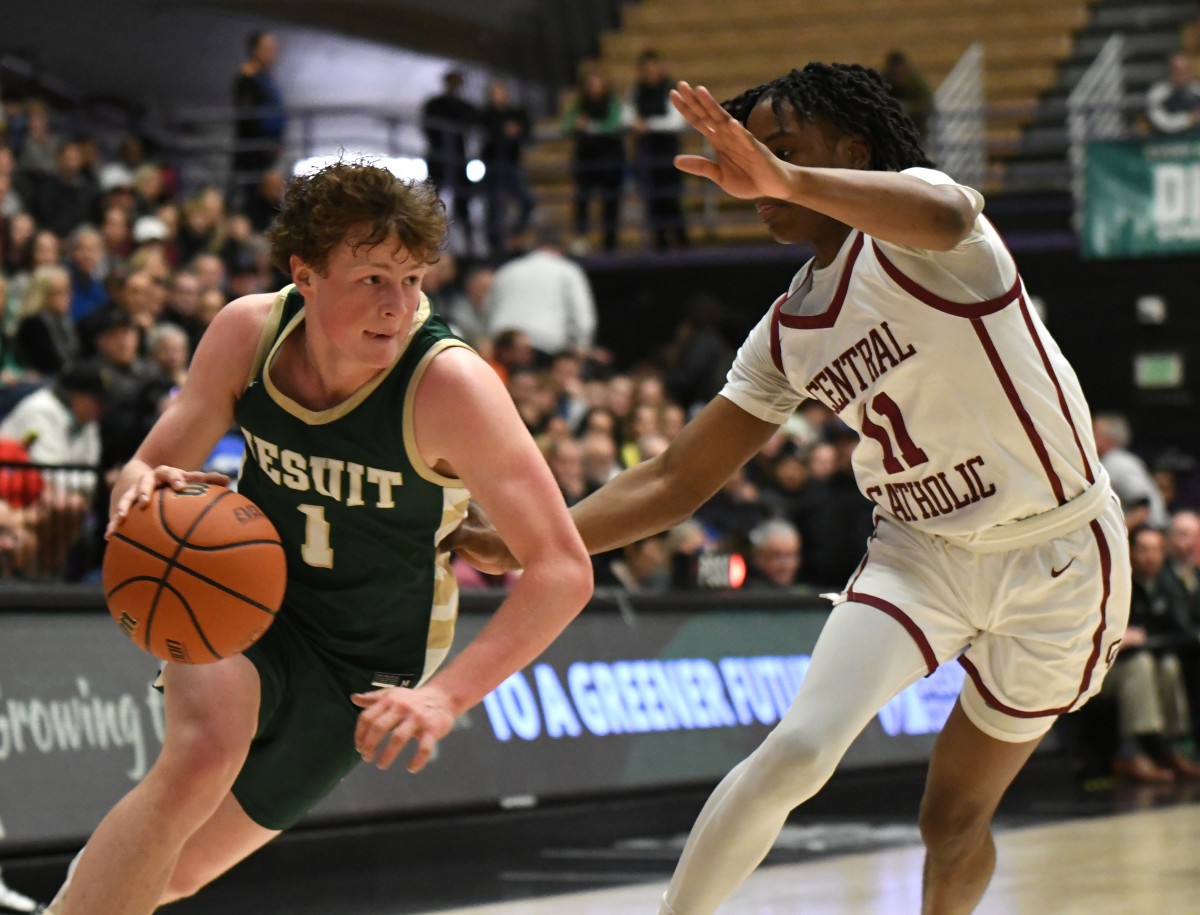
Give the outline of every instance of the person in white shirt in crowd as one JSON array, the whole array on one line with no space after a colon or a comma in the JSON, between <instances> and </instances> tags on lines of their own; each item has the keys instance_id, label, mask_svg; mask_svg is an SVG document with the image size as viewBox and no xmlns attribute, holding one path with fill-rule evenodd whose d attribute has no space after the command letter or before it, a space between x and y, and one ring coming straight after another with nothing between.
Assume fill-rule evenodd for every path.
<instances>
[{"instance_id":1,"label":"person in white shirt in crowd","mask_svg":"<svg viewBox=\"0 0 1200 915\"><path fill-rule=\"evenodd\" d=\"M507 262L496 271L486 307L489 331L492 336L507 330L522 331L543 358L565 350L583 355L592 348L597 321L595 303L589 279L582 268L564 255L560 241L552 230L539 232L537 245L526 254Z\"/></svg>"},{"instance_id":2,"label":"person in white shirt in crowd","mask_svg":"<svg viewBox=\"0 0 1200 915\"><path fill-rule=\"evenodd\" d=\"M1142 522L1159 530L1165 529L1169 520L1161 493L1144 461L1128 449L1132 436L1128 420L1122 415L1114 413L1101 413L1093 417L1093 432L1100 461L1108 472L1113 489L1121 500L1125 514L1127 527L1131 529Z\"/></svg>"}]
</instances>

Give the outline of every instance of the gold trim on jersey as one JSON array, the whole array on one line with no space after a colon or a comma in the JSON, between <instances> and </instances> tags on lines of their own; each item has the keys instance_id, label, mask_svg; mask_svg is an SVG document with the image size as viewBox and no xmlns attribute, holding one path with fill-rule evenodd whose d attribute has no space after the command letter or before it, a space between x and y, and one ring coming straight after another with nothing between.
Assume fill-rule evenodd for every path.
<instances>
[{"instance_id":1,"label":"gold trim on jersey","mask_svg":"<svg viewBox=\"0 0 1200 915\"><path fill-rule=\"evenodd\" d=\"M267 357L267 365L263 372L263 382L270 397L280 408L309 425L324 425L345 416L359 405L385 381L402 358L413 338L430 316L431 308L427 297L422 292L419 305L408 334L393 363L374 377L344 401L328 409L318 411L310 410L279 391L271 379L270 369L284 340L294 331L305 318L306 307L302 307L279 336ZM414 385L411 381L409 387L410 393Z\"/></svg>"},{"instance_id":2,"label":"gold trim on jersey","mask_svg":"<svg viewBox=\"0 0 1200 915\"><path fill-rule=\"evenodd\" d=\"M435 342L422 357L412 374L406 390L403 411L403 438L408 459L420 477L439 486L456 488L463 486L460 480L442 475L427 465L417 449L415 434L414 412L415 394L423 375L437 354L451 347L460 347L471 349L465 342L455 339L445 339Z\"/></svg>"},{"instance_id":3,"label":"gold trim on jersey","mask_svg":"<svg viewBox=\"0 0 1200 915\"><path fill-rule=\"evenodd\" d=\"M288 284L279 291L273 301L258 344L250 373L243 390L252 385L270 351L282 317L285 303L288 296L295 288L294 284Z\"/></svg>"},{"instance_id":4,"label":"gold trim on jersey","mask_svg":"<svg viewBox=\"0 0 1200 915\"><path fill-rule=\"evenodd\" d=\"M427 681L443 662L448 655L452 645L458 613L459 599L457 580L451 566L451 553L438 551L435 560L435 576L429 627L427 638L425 663L421 682ZM443 514L441 523L434 535L434 542L439 543L461 523L467 512L470 496L466 489L459 487L443 489Z\"/></svg>"}]
</instances>

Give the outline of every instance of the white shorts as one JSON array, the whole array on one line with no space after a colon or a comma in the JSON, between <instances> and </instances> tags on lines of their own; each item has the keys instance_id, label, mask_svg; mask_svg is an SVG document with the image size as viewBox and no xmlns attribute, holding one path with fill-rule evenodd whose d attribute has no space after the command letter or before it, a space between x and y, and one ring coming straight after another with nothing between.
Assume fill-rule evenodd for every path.
<instances>
[{"instance_id":1,"label":"white shorts","mask_svg":"<svg viewBox=\"0 0 1200 915\"><path fill-rule=\"evenodd\" d=\"M1127 535L1119 503L1113 498L1096 519L1067 534L1036 545L997 553L976 553L914 529L881 513L862 565L844 592L844 598L874 607L893 617L909 632L923 654L930 672L956 656L968 674L961 697L965 713L979 729L997 739L1016 743L1034 739L1048 731L1056 717L1077 708L1098 691L1116 652L1128 619L1131 580Z\"/></svg>"}]
</instances>

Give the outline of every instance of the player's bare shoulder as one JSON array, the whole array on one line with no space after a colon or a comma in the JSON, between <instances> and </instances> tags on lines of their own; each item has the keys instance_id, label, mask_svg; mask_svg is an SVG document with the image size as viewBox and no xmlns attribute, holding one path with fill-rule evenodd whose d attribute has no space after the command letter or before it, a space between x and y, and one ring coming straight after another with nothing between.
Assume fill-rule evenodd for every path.
<instances>
[{"instance_id":1,"label":"player's bare shoulder","mask_svg":"<svg viewBox=\"0 0 1200 915\"><path fill-rule=\"evenodd\" d=\"M232 301L218 312L202 337L196 351L189 375L199 372L202 377L228 379L233 387L240 389L248 377L260 347L262 337L277 310L277 293L247 295Z\"/></svg>"}]
</instances>

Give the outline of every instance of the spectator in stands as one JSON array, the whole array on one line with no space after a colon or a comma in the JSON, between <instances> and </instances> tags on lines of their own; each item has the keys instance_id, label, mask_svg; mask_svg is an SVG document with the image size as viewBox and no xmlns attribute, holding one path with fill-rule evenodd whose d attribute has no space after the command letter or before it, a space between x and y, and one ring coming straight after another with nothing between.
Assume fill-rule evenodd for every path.
<instances>
[{"instance_id":1,"label":"spectator in stands","mask_svg":"<svg viewBox=\"0 0 1200 915\"><path fill-rule=\"evenodd\" d=\"M1188 618L1194 626L1200 627L1200 568L1196 559L1200 554L1200 513L1184 510L1173 515L1166 533L1166 560L1163 572L1164 586L1178 594L1188 608Z\"/></svg>"},{"instance_id":2,"label":"spectator in stands","mask_svg":"<svg viewBox=\"0 0 1200 915\"><path fill-rule=\"evenodd\" d=\"M182 385L186 376L191 353L187 333L176 325L168 323L158 323L150 331L147 337L148 360L151 370L169 387L177 387Z\"/></svg>"},{"instance_id":3,"label":"spectator in stands","mask_svg":"<svg viewBox=\"0 0 1200 915\"><path fill-rule=\"evenodd\" d=\"M205 328L198 315L201 290L199 281L194 274L186 270L180 270L173 276L160 320L177 326L183 329L187 335L189 351L193 353Z\"/></svg>"},{"instance_id":4,"label":"spectator in stands","mask_svg":"<svg viewBox=\"0 0 1200 915\"><path fill-rule=\"evenodd\" d=\"M41 376L54 376L66 365L80 356L80 340L71 317L71 283L68 271L63 267L56 265L43 265L35 270L23 303L23 312L26 316L18 324L15 336L15 359L18 365Z\"/></svg>"},{"instance_id":5,"label":"spectator in stands","mask_svg":"<svg viewBox=\"0 0 1200 915\"><path fill-rule=\"evenodd\" d=\"M642 441L647 436L661 434L659 428L659 408L651 404L638 404L633 409L623 427L623 441L620 453L620 457L624 466L629 467L648 459L648 455L644 454L641 448Z\"/></svg>"},{"instance_id":6,"label":"spectator in stands","mask_svg":"<svg viewBox=\"0 0 1200 915\"><path fill-rule=\"evenodd\" d=\"M23 173L38 176L53 174L56 169L56 161L62 141L60 137L51 131L49 109L43 100L34 97L26 103L26 124L24 136L18 152L18 166Z\"/></svg>"},{"instance_id":7,"label":"spectator in stands","mask_svg":"<svg viewBox=\"0 0 1200 915\"><path fill-rule=\"evenodd\" d=\"M277 58L278 48L275 34L265 31L254 31L247 39L248 56L241 66L233 84L233 102L238 111L235 127L236 146L232 161L232 190L235 207L241 207L264 174L278 163L282 155L286 121L283 96L272 70Z\"/></svg>"},{"instance_id":8,"label":"spectator in stands","mask_svg":"<svg viewBox=\"0 0 1200 915\"><path fill-rule=\"evenodd\" d=\"M104 265L102 269L103 274L107 276L132 252L134 246L129 211L120 206L111 204L104 209L101 219L100 230L104 247Z\"/></svg>"},{"instance_id":9,"label":"spectator in stands","mask_svg":"<svg viewBox=\"0 0 1200 915\"><path fill-rule=\"evenodd\" d=\"M705 404L720 391L733 357L733 349L720 331L726 310L724 303L714 295L701 293L690 298L685 304L683 320L677 326L674 337L663 349L662 357L665 373L665 385L673 400L687 408Z\"/></svg>"},{"instance_id":10,"label":"spectator in stands","mask_svg":"<svg viewBox=\"0 0 1200 915\"><path fill-rule=\"evenodd\" d=\"M1160 135L1179 135L1195 131L1200 120L1200 83L1193 74L1190 61L1186 54L1180 53L1170 57L1167 77L1153 84L1146 94L1146 115L1154 132Z\"/></svg>"},{"instance_id":11,"label":"spectator in stands","mask_svg":"<svg viewBox=\"0 0 1200 915\"><path fill-rule=\"evenodd\" d=\"M586 251L589 226L589 205L594 198L600 201L602 213L601 224L604 250L612 251L616 248L625 160L622 106L604 71L589 67L582 72L577 90L562 119L562 131L573 139L572 171L575 185L573 222L576 237L572 250Z\"/></svg>"},{"instance_id":12,"label":"spectator in stands","mask_svg":"<svg viewBox=\"0 0 1200 915\"><path fill-rule=\"evenodd\" d=\"M36 221L26 212L19 212L14 214L7 220L6 235L3 247L3 272L12 278L23 272L27 274L32 265L33 240L36 233Z\"/></svg>"},{"instance_id":13,"label":"spectator in stands","mask_svg":"<svg viewBox=\"0 0 1200 915\"><path fill-rule=\"evenodd\" d=\"M133 197L134 201L134 213L139 216L153 216L161 206L170 201L170 195L165 183L163 168L152 162L145 162L134 171Z\"/></svg>"},{"instance_id":14,"label":"spectator in stands","mask_svg":"<svg viewBox=\"0 0 1200 915\"><path fill-rule=\"evenodd\" d=\"M709 500L696 509L694 517L702 523L711 537L720 541L724 549L740 553L745 549L750 531L770 516L769 508L762 500L758 489L747 480L743 469L739 468Z\"/></svg>"},{"instance_id":15,"label":"spectator in stands","mask_svg":"<svg viewBox=\"0 0 1200 915\"><path fill-rule=\"evenodd\" d=\"M203 252L192 258L188 266L189 270L197 277L202 293L210 289L218 289L224 295L227 278L224 263L218 255L208 252Z\"/></svg>"},{"instance_id":16,"label":"spectator in stands","mask_svg":"<svg viewBox=\"0 0 1200 915\"><path fill-rule=\"evenodd\" d=\"M1179 511L1188 509L1195 510L1200 509L1200 493L1195 489L1200 480L1196 476L1198 463L1196 457L1176 447L1169 447L1155 457L1152 467L1152 476L1162 495L1167 511L1173 514Z\"/></svg>"},{"instance_id":17,"label":"spectator in stands","mask_svg":"<svg viewBox=\"0 0 1200 915\"><path fill-rule=\"evenodd\" d=\"M1100 413L1093 418L1093 430L1097 452L1110 477L1112 487L1121 501L1129 529L1144 523L1161 530L1167 526L1168 519L1162 496L1144 461L1129 449L1132 436L1128 420L1122 415L1114 413Z\"/></svg>"},{"instance_id":18,"label":"spectator in stands","mask_svg":"<svg viewBox=\"0 0 1200 915\"><path fill-rule=\"evenodd\" d=\"M589 492L594 491L617 475L622 468L618 459L617 447L611 433L596 430L585 432L580 439L580 444L584 473L588 486Z\"/></svg>"},{"instance_id":19,"label":"spectator in stands","mask_svg":"<svg viewBox=\"0 0 1200 915\"><path fill-rule=\"evenodd\" d=\"M65 370L55 383L38 389L23 398L0 424L0 437L26 443L32 463L51 467L68 465L75 469L46 474L47 485L32 511L38 549L37 569L39 574L54 577L64 573L68 553L77 540L96 488L100 458L99 420L104 413L107 396L107 381L101 369L94 364L82 363Z\"/></svg>"},{"instance_id":20,"label":"spectator in stands","mask_svg":"<svg viewBox=\"0 0 1200 915\"><path fill-rule=\"evenodd\" d=\"M0 392L21 380L24 375L24 369L20 367L16 361L15 354L16 309L8 297L8 280L0 270ZM0 398L1 406L4 398Z\"/></svg>"},{"instance_id":21,"label":"spectator in stands","mask_svg":"<svg viewBox=\"0 0 1200 915\"><path fill-rule=\"evenodd\" d=\"M484 143L480 156L486 168L484 184L487 197L486 220L489 253L494 260L509 250L509 236L519 236L527 230L535 203L527 185L521 160L523 148L530 139L531 125L527 108L511 100L507 84L503 80L493 79L489 86L488 100L481 113ZM517 209L516 222L510 225L509 209L514 204Z\"/></svg>"},{"instance_id":22,"label":"spectator in stands","mask_svg":"<svg viewBox=\"0 0 1200 915\"><path fill-rule=\"evenodd\" d=\"M24 578L29 574L34 562L32 557L36 549L36 535L30 526L24 513L0 497L0 579Z\"/></svg>"},{"instance_id":23,"label":"spectator in stands","mask_svg":"<svg viewBox=\"0 0 1200 915\"><path fill-rule=\"evenodd\" d=\"M40 226L53 232L60 237L66 237L76 228L93 219L96 206L96 190L81 172L83 160L79 144L68 139L61 144L57 154L55 172L40 177L30 203L32 214Z\"/></svg>"},{"instance_id":24,"label":"spectator in stands","mask_svg":"<svg viewBox=\"0 0 1200 915\"><path fill-rule=\"evenodd\" d=\"M439 296L436 304L438 313L442 315L455 332L474 347L484 358L488 358L491 344L488 334L487 303L494 282L495 272L487 263L478 262L465 267L460 290L453 291L444 297Z\"/></svg>"},{"instance_id":25,"label":"spectator in stands","mask_svg":"<svg viewBox=\"0 0 1200 915\"><path fill-rule=\"evenodd\" d=\"M561 436L552 439L545 444L543 451L547 463L563 495L568 506L575 504L590 493L584 469L581 446L576 440L568 436Z\"/></svg>"},{"instance_id":26,"label":"spectator in stands","mask_svg":"<svg viewBox=\"0 0 1200 915\"><path fill-rule=\"evenodd\" d=\"M161 311L162 303L155 276L149 271L135 269L123 277L115 277L112 286L112 299L80 321L78 327L84 355L89 357L98 351L98 334L117 325L117 321L126 318L136 332L137 338L136 352L143 352L145 336L156 322ZM116 313L122 314L123 318L113 319Z\"/></svg>"},{"instance_id":27,"label":"spectator in stands","mask_svg":"<svg viewBox=\"0 0 1200 915\"><path fill-rule=\"evenodd\" d=\"M1190 716L1180 661L1175 649L1197 643L1196 627L1186 618L1186 610L1163 585L1165 554L1163 533L1140 524L1130 531L1131 562L1133 579L1131 610L1120 653L1102 688L1116 698L1120 744L1112 767L1115 774L1139 781L1152 782L1172 781L1175 777L1200 778L1200 767L1181 751L1180 742L1191 734Z\"/></svg>"},{"instance_id":28,"label":"spectator in stands","mask_svg":"<svg viewBox=\"0 0 1200 915\"><path fill-rule=\"evenodd\" d=\"M905 53L895 49L886 56L882 74L888 86L889 94L899 102L901 108L913 121L918 131L923 146L929 146L931 119L935 111L935 102L933 93L925 78L913 65Z\"/></svg>"},{"instance_id":29,"label":"spectator in stands","mask_svg":"<svg viewBox=\"0 0 1200 915\"><path fill-rule=\"evenodd\" d=\"M750 554L744 586L750 588L792 588L796 583L801 561L801 542L799 533L790 522L777 519L769 519L754 527L749 533Z\"/></svg>"},{"instance_id":30,"label":"spectator in stands","mask_svg":"<svg viewBox=\"0 0 1200 915\"><path fill-rule=\"evenodd\" d=\"M71 316L74 321L78 321L98 308L107 300L107 293L102 283L104 259L104 243L100 232L90 225L84 225L77 228L68 239L68 265L71 287Z\"/></svg>"},{"instance_id":31,"label":"spectator in stands","mask_svg":"<svg viewBox=\"0 0 1200 915\"><path fill-rule=\"evenodd\" d=\"M454 223L463 236L463 251L469 256L475 248L470 216L471 185L466 174L468 138L480 122L480 113L476 106L461 96L464 79L462 71L452 70L443 75L443 91L424 102L421 113L421 126L426 138L426 157L429 177L443 199L450 197Z\"/></svg>"},{"instance_id":32,"label":"spectator in stands","mask_svg":"<svg viewBox=\"0 0 1200 915\"><path fill-rule=\"evenodd\" d=\"M108 381L108 409L100 424L104 467L115 466L129 460L146 431L142 408L142 390L152 371L146 361L139 357L140 333L132 315L121 307L99 310L92 325L95 363L103 370Z\"/></svg>"},{"instance_id":33,"label":"spectator in stands","mask_svg":"<svg viewBox=\"0 0 1200 915\"><path fill-rule=\"evenodd\" d=\"M273 168L265 172L255 188L255 192L242 204L242 210L250 220L254 230L262 233L270 226L281 207L286 186L286 181L283 171L277 168Z\"/></svg>"},{"instance_id":34,"label":"spectator in stands","mask_svg":"<svg viewBox=\"0 0 1200 915\"><path fill-rule=\"evenodd\" d=\"M681 200L683 189L683 175L674 165L674 157L680 153L680 132L688 127L687 122L670 101L669 93L674 83L668 76L659 53L653 49L646 49L639 54L636 64L636 80L631 91L630 104L634 142L634 169L643 204L648 231L658 251L665 250L670 242L685 247L688 243Z\"/></svg>"},{"instance_id":35,"label":"spectator in stands","mask_svg":"<svg viewBox=\"0 0 1200 915\"><path fill-rule=\"evenodd\" d=\"M555 412L563 418L569 430L577 429L590 408L587 402L582 374L582 361L577 354L565 351L555 354L549 372L555 391Z\"/></svg>"},{"instance_id":36,"label":"spectator in stands","mask_svg":"<svg viewBox=\"0 0 1200 915\"><path fill-rule=\"evenodd\" d=\"M666 590L671 584L665 533L655 535L633 542L619 549L593 558L595 588L619 588L627 591L650 592Z\"/></svg>"},{"instance_id":37,"label":"spectator in stands","mask_svg":"<svg viewBox=\"0 0 1200 915\"><path fill-rule=\"evenodd\" d=\"M212 287L202 289L199 299L199 305L197 311L197 316L203 328L207 329L216 315L226 304L226 297L220 288Z\"/></svg>"},{"instance_id":38,"label":"spectator in stands","mask_svg":"<svg viewBox=\"0 0 1200 915\"><path fill-rule=\"evenodd\" d=\"M185 263L190 261L199 253L220 253L226 241L224 218L224 199L216 188L207 187L191 198L183 207L183 220L179 228L177 241L180 259Z\"/></svg>"},{"instance_id":39,"label":"spectator in stands","mask_svg":"<svg viewBox=\"0 0 1200 915\"><path fill-rule=\"evenodd\" d=\"M556 233L542 229L537 248L506 263L496 271L486 307L488 325L493 335L506 330L518 330L524 333L544 364L553 353L571 351L583 356L591 350L596 324L596 312L590 281L582 268L564 255Z\"/></svg>"}]
</instances>

